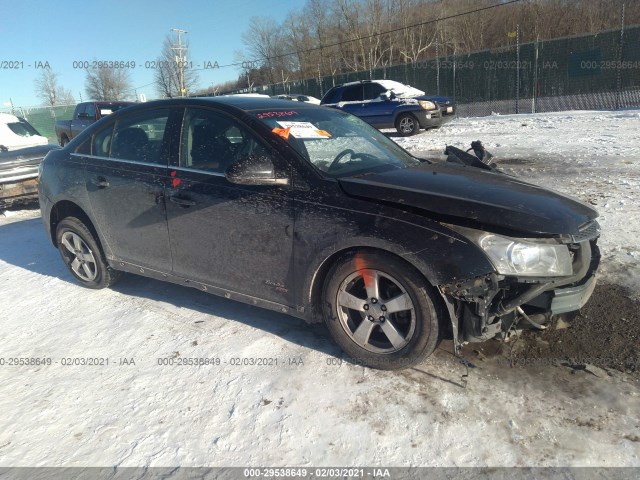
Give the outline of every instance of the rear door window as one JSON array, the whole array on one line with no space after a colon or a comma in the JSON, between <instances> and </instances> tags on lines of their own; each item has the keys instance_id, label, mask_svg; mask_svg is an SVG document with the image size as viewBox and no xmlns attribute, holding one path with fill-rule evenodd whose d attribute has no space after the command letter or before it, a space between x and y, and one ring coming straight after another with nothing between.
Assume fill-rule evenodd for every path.
<instances>
[{"instance_id":1,"label":"rear door window","mask_svg":"<svg viewBox=\"0 0 640 480\"><path fill-rule=\"evenodd\" d=\"M148 163L167 164L167 157L162 154L162 147L169 115L169 109L158 109L144 112L122 118L116 122L111 143L110 158L136 161Z\"/></svg>"},{"instance_id":2,"label":"rear door window","mask_svg":"<svg viewBox=\"0 0 640 480\"><path fill-rule=\"evenodd\" d=\"M356 101L363 101L363 90L362 85L352 85L354 86L349 86L344 89L341 100L339 100L343 102Z\"/></svg>"}]
</instances>

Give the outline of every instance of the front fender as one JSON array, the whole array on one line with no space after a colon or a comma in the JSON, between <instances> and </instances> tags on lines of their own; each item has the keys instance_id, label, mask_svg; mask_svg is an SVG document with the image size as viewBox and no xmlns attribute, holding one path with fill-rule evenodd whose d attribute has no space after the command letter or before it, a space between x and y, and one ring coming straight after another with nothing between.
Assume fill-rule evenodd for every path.
<instances>
[{"instance_id":1,"label":"front fender","mask_svg":"<svg viewBox=\"0 0 640 480\"><path fill-rule=\"evenodd\" d=\"M434 286L454 282L459 279L483 275L493 272L494 268L482 251L468 240L434 220L420 215L353 199L354 209L359 206L370 210L369 212L348 210L333 211L333 215L329 215L330 209L325 212L315 211L315 218L327 223L322 235L307 238L303 230L296 229L297 242L304 242L304 248L295 248L297 252L307 252L306 257L301 253L296 255L296 267L302 270L298 277L302 282L300 299L307 308L314 304L314 294L324 281L324 277L332 264L346 252L366 248L379 250L400 257L415 268Z\"/></svg>"}]
</instances>

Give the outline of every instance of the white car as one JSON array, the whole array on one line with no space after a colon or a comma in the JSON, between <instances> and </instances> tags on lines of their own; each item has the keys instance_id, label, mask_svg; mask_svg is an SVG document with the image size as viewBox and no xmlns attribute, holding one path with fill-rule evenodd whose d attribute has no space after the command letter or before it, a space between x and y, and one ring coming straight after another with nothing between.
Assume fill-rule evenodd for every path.
<instances>
[{"instance_id":1,"label":"white car","mask_svg":"<svg viewBox=\"0 0 640 480\"><path fill-rule=\"evenodd\" d=\"M9 114L0 113L0 150L4 151L44 145L49 143L47 138L39 134L27 121L22 118Z\"/></svg>"},{"instance_id":2,"label":"white car","mask_svg":"<svg viewBox=\"0 0 640 480\"><path fill-rule=\"evenodd\" d=\"M318 105L320 104L320 100L314 97L307 95L292 93L288 94L282 94L273 96L272 98L284 99L302 102Z\"/></svg>"}]
</instances>

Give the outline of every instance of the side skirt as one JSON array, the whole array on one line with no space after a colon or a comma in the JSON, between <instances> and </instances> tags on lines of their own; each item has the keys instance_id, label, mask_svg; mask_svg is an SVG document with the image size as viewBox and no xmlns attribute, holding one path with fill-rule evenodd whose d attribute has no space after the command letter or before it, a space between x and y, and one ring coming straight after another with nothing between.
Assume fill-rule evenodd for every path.
<instances>
[{"instance_id":1,"label":"side skirt","mask_svg":"<svg viewBox=\"0 0 640 480\"><path fill-rule=\"evenodd\" d=\"M302 319L306 321L310 321L307 313L303 307L294 307L265 300L245 294L240 293L177 276L171 273L162 272L130 263L108 258L109 265L114 269L147 277L193 288L215 295L247 304L287 314Z\"/></svg>"}]
</instances>

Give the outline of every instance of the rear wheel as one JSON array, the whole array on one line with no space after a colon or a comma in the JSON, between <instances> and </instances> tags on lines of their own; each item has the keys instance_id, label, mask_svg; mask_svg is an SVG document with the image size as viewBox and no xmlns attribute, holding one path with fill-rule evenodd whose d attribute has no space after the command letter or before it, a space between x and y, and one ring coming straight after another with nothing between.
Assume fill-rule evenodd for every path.
<instances>
[{"instance_id":1,"label":"rear wheel","mask_svg":"<svg viewBox=\"0 0 640 480\"><path fill-rule=\"evenodd\" d=\"M375 253L356 253L337 262L330 271L324 284L324 313L325 321L333 338L354 361L370 367L388 370L408 367L418 363L432 353L437 345L439 337L439 321L431 291L422 276L409 265L396 257Z\"/></svg>"},{"instance_id":2,"label":"rear wheel","mask_svg":"<svg viewBox=\"0 0 640 480\"><path fill-rule=\"evenodd\" d=\"M61 140L61 146L64 147L69 143L69 139L67 137L63 137Z\"/></svg>"},{"instance_id":3,"label":"rear wheel","mask_svg":"<svg viewBox=\"0 0 640 480\"><path fill-rule=\"evenodd\" d=\"M395 126L397 131L403 136L409 136L418 133L420 127L418 122L416 118L412 115L407 113L401 115L396 119Z\"/></svg>"},{"instance_id":4,"label":"rear wheel","mask_svg":"<svg viewBox=\"0 0 640 480\"><path fill-rule=\"evenodd\" d=\"M96 240L90 231L82 221L74 217L67 217L58 224L56 232L56 238L59 251L65 264L80 284L86 287L96 289L110 287L120 279L122 273L111 268L108 264Z\"/></svg>"}]
</instances>

